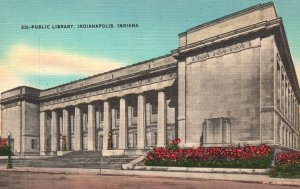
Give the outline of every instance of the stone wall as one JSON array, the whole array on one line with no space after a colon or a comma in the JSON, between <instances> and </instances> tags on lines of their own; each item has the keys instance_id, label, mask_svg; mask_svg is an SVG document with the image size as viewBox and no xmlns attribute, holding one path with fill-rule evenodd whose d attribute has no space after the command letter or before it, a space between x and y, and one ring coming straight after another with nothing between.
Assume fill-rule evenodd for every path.
<instances>
[{"instance_id":1,"label":"stone wall","mask_svg":"<svg viewBox=\"0 0 300 189\"><path fill-rule=\"evenodd\" d=\"M25 112L24 116L25 120L23 127L23 134L22 132L23 138L23 142L24 148L23 146L24 153L35 153L39 152L39 105L23 101L23 105Z\"/></svg>"},{"instance_id":2,"label":"stone wall","mask_svg":"<svg viewBox=\"0 0 300 189\"><path fill-rule=\"evenodd\" d=\"M274 143L274 121L275 111L269 111L267 107L274 107L274 36L271 36L261 39L260 64L260 77L261 75L260 84L260 96L261 110L261 140L265 143Z\"/></svg>"},{"instance_id":3,"label":"stone wall","mask_svg":"<svg viewBox=\"0 0 300 189\"><path fill-rule=\"evenodd\" d=\"M238 50L218 56L190 63L187 60L186 73L186 140L187 146L199 146L200 140L203 130L203 126L205 119L216 117L229 117L231 121L232 143L246 143L250 141L259 141L260 133L259 118L260 120L260 90L259 86L260 78L260 39L255 39L251 41L251 47L245 49L241 48Z\"/></svg>"}]
</instances>

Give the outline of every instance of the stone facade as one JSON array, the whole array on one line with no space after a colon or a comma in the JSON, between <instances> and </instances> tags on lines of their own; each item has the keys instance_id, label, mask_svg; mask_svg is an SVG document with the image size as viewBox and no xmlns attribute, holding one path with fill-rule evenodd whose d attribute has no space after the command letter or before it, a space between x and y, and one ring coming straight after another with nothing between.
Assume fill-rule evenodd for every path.
<instances>
[{"instance_id":1,"label":"stone facade","mask_svg":"<svg viewBox=\"0 0 300 189\"><path fill-rule=\"evenodd\" d=\"M299 138L299 106L300 94L298 82L281 19L277 15L275 8L272 3L254 6L211 22L194 27L179 35L180 46L167 55L122 68L56 87L44 90L40 90L27 87L20 87L1 93L2 124L2 133L12 132L14 141L14 152L22 154L56 155L60 151L92 151L99 150L105 155L139 154L155 146L165 146L169 140L178 137L182 139L181 145L188 147L207 146L230 146L248 144L257 145L263 143L286 149L297 149Z\"/></svg>"}]
</instances>

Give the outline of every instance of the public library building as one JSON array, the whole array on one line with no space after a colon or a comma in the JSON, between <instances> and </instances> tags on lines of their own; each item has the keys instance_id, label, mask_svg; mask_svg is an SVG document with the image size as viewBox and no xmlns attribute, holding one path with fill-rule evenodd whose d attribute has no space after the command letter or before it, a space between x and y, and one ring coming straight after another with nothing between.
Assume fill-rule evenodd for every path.
<instances>
[{"instance_id":1,"label":"public library building","mask_svg":"<svg viewBox=\"0 0 300 189\"><path fill-rule=\"evenodd\" d=\"M234 146L248 144L253 145L266 144L284 149L297 149L299 138L299 107L300 95L299 86L282 19L278 16L273 3L260 4L187 30L179 35L179 47L166 55L55 87L43 90L22 86L1 93L2 138L11 130L13 141L13 150L15 154L26 155L57 155L70 151L99 151L105 156L133 154L141 154L156 146L165 146L170 139L180 138L182 146L188 147L207 146Z\"/></svg>"}]
</instances>

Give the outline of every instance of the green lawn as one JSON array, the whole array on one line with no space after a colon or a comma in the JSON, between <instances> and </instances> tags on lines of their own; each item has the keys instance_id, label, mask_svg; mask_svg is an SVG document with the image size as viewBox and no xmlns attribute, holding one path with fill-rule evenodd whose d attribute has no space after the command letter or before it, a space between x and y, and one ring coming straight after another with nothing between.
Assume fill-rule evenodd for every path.
<instances>
[{"instance_id":1,"label":"green lawn","mask_svg":"<svg viewBox=\"0 0 300 189\"><path fill-rule=\"evenodd\" d=\"M300 170L274 170L271 174L270 176L276 178L289 178L300 179Z\"/></svg>"}]
</instances>

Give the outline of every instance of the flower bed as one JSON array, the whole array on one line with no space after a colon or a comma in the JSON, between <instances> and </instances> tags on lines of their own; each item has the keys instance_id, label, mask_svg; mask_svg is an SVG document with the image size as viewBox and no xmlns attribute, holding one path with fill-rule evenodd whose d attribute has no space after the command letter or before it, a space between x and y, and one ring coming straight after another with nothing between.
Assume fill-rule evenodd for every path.
<instances>
[{"instance_id":1,"label":"flower bed","mask_svg":"<svg viewBox=\"0 0 300 189\"><path fill-rule=\"evenodd\" d=\"M148 153L145 158L145 165L152 166L170 166L193 167L209 167L232 168L266 168L270 166L272 160L273 152L270 147L266 145L256 146L248 146L232 148L212 147L204 147L185 149L177 148L174 146L179 144L178 139L176 139L178 142L170 141L166 148L160 147L155 148Z\"/></svg>"},{"instance_id":2,"label":"flower bed","mask_svg":"<svg viewBox=\"0 0 300 189\"><path fill-rule=\"evenodd\" d=\"M276 154L275 168L279 170L300 170L300 152L296 152L290 151L292 152L280 152Z\"/></svg>"},{"instance_id":3,"label":"flower bed","mask_svg":"<svg viewBox=\"0 0 300 189\"><path fill-rule=\"evenodd\" d=\"M9 148L7 144L7 139L3 138L0 138L0 156L7 156L9 153Z\"/></svg>"}]
</instances>

